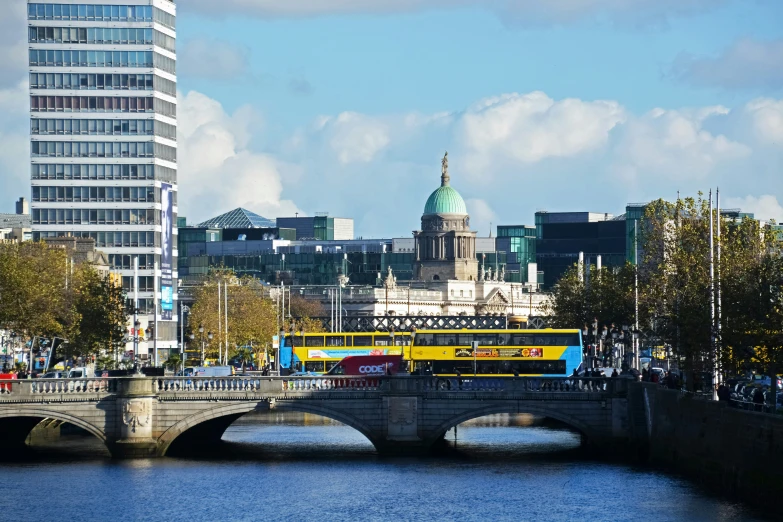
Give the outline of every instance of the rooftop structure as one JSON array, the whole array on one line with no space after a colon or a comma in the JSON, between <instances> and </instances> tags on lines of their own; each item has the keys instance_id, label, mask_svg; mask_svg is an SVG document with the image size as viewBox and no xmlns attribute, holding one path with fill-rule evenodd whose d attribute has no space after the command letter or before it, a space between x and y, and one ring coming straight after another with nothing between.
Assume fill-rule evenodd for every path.
<instances>
[{"instance_id":1,"label":"rooftop structure","mask_svg":"<svg viewBox=\"0 0 783 522\"><path fill-rule=\"evenodd\" d=\"M246 209L240 207L195 225L200 228L218 228L222 229L231 228L237 229L246 228L276 228L275 221L264 217Z\"/></svg>"}]
</instances>

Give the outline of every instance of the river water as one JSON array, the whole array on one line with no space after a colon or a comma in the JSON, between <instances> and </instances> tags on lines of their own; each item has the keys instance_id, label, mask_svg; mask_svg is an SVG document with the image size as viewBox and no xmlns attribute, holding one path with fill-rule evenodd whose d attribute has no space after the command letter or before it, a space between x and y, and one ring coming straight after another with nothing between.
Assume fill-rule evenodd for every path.
<instances>
[{"instance_id":1,"label":"river water","mask_svg":"<svg viewBox=\"0 0 783 522\"><path fill-rule=\"evenodd\" d=\"M240 418L226 433L217 454L202 458L171 458L129 461L112 461L97 438L69 437L37 447L21 459L0 461L0 516L4 520L148 520L153 521L276 520L488 520L625 521L644 519L656 522L762 520L746 506L714 497L687 481L640 468L604 462L601 455L581 456L573 451L580 446L579 435L529 416L497 415L471 421L448 433L443 454L424 458L380 458L362 435L347 426L313 415L272 413Z\"/></svg>"}]
</instances>

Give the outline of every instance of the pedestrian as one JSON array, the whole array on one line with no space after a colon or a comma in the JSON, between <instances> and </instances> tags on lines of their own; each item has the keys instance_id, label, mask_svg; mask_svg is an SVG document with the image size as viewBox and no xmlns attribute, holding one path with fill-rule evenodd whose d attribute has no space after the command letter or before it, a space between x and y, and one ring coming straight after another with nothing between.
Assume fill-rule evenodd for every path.
<instances>
[{"instance_id":1,"label":"pedestrian","mask_svg":"<svg viewBox=\"0 0 783 522\"><path fill-rule=\"evenodd\" d=\"M616 378L620 376L619 375L616 368L614 368L612 373L611 376L612 378Z\"/></svg>"},{"instance_id":2,"label":"pedestrian","mask_svg":"<svg viewBox=\"0 0 783 522\"><path fill-rule=\"evenodd\" d=\"M649 373L647 369L648 368L643 368L642 373L642 381L646 382L649 381Z\"/></svg>"},{"instance_id":3,"label":"pedestrian","mask_svg":"<svg viewBox=\"0 0 783 522\"><path fill-rule=\"evenodd\" d=\"M757 388L754 390L753 401L755 407L755 411L762 411L764 403L764 396L763 392L761 388Z\"/></svg>"},{"instance_id":4,"label":"pedestrian","mask_svg":"<svg viewBox=\"0 0 783 522\"><path fill-rule=\"evenodd\" d=\"M461 372L458 370L456 370L456 373L458 385L458 389L462 389L463 380L462 379Z\"/></svg>"}]
</instances>

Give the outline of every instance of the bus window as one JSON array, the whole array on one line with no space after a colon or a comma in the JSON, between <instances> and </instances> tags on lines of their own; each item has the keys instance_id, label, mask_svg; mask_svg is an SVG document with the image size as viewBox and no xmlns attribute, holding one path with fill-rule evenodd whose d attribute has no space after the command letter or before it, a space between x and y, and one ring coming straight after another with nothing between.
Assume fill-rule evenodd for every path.
<instances>
[{"instance_id":1,"label":"bus window","mask_svg":"<svg viewBox=\"0 0 783 522\"><path fill-rule=\"evenodd\" d=\"M476 339L480 346L493 346L497 344L497 334L477 334Z\"/></svg>"},{"instance_id":2,"label":"bus window","mask_svg":"<svg viewBox=\"0 0 783 522\"><path fill-rule=\"evenodd\" d=\"M326 361L325 364L325 368L326 372L329 372L337 363L337 361Z\"/></svg>"},{"instance_id":3,"label":"bus window","mask_svg":"<svg viewBox=\"0 0 783 522\"><path fill-rule=\"evenodd\" d=\"M433 345L434 334L417 334L415 340L416 345L424 346Z\"/></svg>"},{"instance_id":4,"label":"bus window","mask_svg":"<svg viewBox=\"0 0 783 522\"><path fill-rule=\"evenodd\" d=\"M304 346L304 338L301 336L294 336L290 338L293 342L293 346L296 347L300 347Z\"/></svg>"},{"instance_id":5,"label":"bus window","mask_svg":"<svg viewBox=\"0 0 783 522\"><path fill-rule=\"evenodd\" d=\"M452 346L456 345L457 335L455 334L435 334L435 345L440 346Z\"/></svg>"},{"instance_id":6,"label":"bus window","mask_svg":"<svg viewBox=\"0 0 783 522\"><path fill-rule=\"evenodd\" d=\"M306 336L305 339L305 346L310 347L324 347L324 336Z\"/></svg>"},{"instance_id":7,"label":"bus window","mask_svg":"<svg viewBox=\"0 0 783 522\"><path fill-rule=\"evenodd\" d=\"M498 334L497 335L497 344L506 346L510 344L510 334L500 333Z\"/></svg>"},{"instance_id":8,"label":"bus window","mask_svg":"<svg viewBox=\"0 0 783 522\"><path fill-rule=\"evenodd\" d=\"M293 337L291 336L285 336L283 340L283 346L289 348L293 346Z\"/></svg>"},{"instance_id":9,"label":"bus window","mask_svg":"<svg viewBox=\"0 0 783 522\"><path fill-rule=\"evenodd\" d=\"M323 361L309 361L305 363L305 371L310 372L320 373L324 372L324 365Z\"/></svg>"},{"instance_id":10,"label":"bus window","mask_svg":"<svg viewBox=\"0 0 783 522\"><path fill-rule=\"evenodd\" d=\"M471 346L474 339L474 338L473 334L459 334L458 337L457 341L457 345L462 346Z\"/></svg>"},{"instance_id":11,"label":"bus window","mask_svg":"<svg viewBox=\"0 0 783 522\"><path fill-rule=\"evenodd\" d=\"M374 338L374 345L377 346L387 346L391 345L391 336L387 334L386 335L382 334L383 335L376 335Z\"/></svg>"},{"instance_id":12,"label":"bus window","mask_svg":"<svg viewBox=\"0 0 783 522\"><path fill-rule=\"evenodd\" d=\"M326 335L326 346L345 346L345 336L331 335Z\"/></svg>"},{"instance_id":13,"label":"bus window","mask_svg":"<svg viewBox=\"0 0 783 522\"><path fill-rule=\"evenodd\" d=\"M534 346L534 337L531 335L516 334L512 334L511 339L511 346Z\"/></svg>"},{"instance_id":14,"label":"bus window","mask_svg":"<svg viewBox=\"0 0 783 522\"><path fill-rule=\"evenodd\" d=\"M410 340L411 340L410 336L397 335L395 338L394 344L397 346L405 346L410 345Z\"/></svg>"},{"instance_id":15,"label":"bus window","mask_svg":"<svg viewBox=\"0 0 783 522\"><path fill-rule=\"evenodd\" d=\"M358 335L353 337L354 346L373 346L373 339L371 335Z\"/></svg>"}]
</instances>

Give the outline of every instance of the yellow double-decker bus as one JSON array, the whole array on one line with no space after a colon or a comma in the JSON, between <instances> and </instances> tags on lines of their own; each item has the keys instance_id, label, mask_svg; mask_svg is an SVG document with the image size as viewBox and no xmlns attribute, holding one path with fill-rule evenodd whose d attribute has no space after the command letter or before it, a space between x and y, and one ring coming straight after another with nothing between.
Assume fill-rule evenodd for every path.
<instances>
[{"instance_id":1,"label":"yellow double-decker bus","mask_svg":"<svg viewBox=\"0 0 783 522\"><path fill-rule=\"evenodd\" d=\"M511 376L515 375L556 377L571 375L581 365L583 353L581 331L573 329L522 330L518 329L500 330L464 330L421 330L416 333L410 348L409 357L414 375L462 376Z\"/></svg>"},{"instance_id":2,"label":"yellow double-decker bus","mask_svg":"<svg viewBox=\"0 0 783 522\"><path fill-rule=\"evenodd\" d=\"M320 374L328 372L334 365L347 356L374 355L408 355L408 348L411 342L411 334L407 332L401 332L392 334L388 332L364 332L360 333L311 333L286 335L283 344L283 350L290 353L290 370Z\"/></svg>"}]
</instances>

